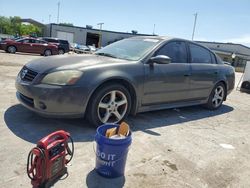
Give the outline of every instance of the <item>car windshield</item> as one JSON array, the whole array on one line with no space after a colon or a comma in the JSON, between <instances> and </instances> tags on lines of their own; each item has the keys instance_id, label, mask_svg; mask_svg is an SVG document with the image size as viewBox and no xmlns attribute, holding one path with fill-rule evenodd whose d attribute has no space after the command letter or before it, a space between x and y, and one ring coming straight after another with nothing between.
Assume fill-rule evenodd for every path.
<instances>
[{"instance_id":1,"label":"car windshield","mask_svg":"<svg viewBox=\"0 0 250 188\"><path fill-rule=\"evenodd\" d=\"M149 39L144 38L138 39L139 38L135 39L129 38L131 39L125 39L111 44L97 51L95 54L100 55L116 58L129 60L134 61L141 59L142 57L159 43L159 40L157 39L153 39L147 38Z\"/></svg>"}]
</instances>

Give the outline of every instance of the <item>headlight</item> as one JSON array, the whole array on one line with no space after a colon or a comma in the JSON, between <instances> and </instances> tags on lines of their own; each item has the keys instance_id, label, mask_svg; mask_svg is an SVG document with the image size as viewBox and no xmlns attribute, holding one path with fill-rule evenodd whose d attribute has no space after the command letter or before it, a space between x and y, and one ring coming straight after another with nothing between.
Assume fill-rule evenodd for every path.
<instances>
[{"instance_id":1,"label":"headlight","mask_svg":"<svg viewBox=\"0 0 250 188\"><path fill-rule=\"evenodd\" d=\"M45 84L60 85L72 85L76 83L79 79L82 76L83 72L74 70L64 70L66 71L61 71L53 72L48 74L42 79L41 83Z\"/></svg>"}]
</instances>

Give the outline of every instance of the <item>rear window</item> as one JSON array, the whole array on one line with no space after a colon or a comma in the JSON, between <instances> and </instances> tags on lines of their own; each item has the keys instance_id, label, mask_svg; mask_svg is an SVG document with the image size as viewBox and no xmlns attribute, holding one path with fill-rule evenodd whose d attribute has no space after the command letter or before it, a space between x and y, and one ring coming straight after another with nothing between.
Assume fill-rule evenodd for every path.
<instances>
[{"instance_id":1,"label":"rear window","mask_svg":"<svg viewBox=\"0 0 250 188\"><path fill-rule=\"evenodd\" d=\"M52 43L58 43L58 41L54 39L46 39L45 37L44 41L45 40Z\"/></svg>"},{"instance_id":2,"label":"rear window","mask_svg":"<svg viewBox=\"0 0 250 188\"><path fill-rule=\"evenodd\" d=\"M211 56L210 52L206 49L200 46L194 44L190 44L189 47L190 47L191 59L191 63L203 63L205 64L212 63Z\"/></svg>"},{"instance_id":3,"label":"rear window","mask_svg":"<svg viewBox=\"0 0 250 188\"><path fill-rule=\"evenodd\" d=\"M60 40L58 41L62 44L69 44L67 40Z\"/></svg>"}]
</instances>

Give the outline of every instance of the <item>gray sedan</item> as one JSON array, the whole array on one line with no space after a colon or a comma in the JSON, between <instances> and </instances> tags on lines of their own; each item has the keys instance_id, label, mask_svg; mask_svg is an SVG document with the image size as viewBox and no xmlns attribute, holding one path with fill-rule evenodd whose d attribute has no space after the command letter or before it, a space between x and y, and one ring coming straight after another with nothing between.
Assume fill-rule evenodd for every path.
<instances>
[{"instance_id":1,"label":"gray sedan","mask_svg":"<svg viewBox=\"0 0 250 188\"><path fill-rule=\"evenodd\" d=\"M135 114L141 112L171 108L203 104L209 109L214 110L219 108L228 95L234 88L235 76L234 70L230 65L225 65L219 57L210 50L203 46L187 40L156 36L158 37L137 37L121 40L105 47L91 55L74 55L50 57L34 60L25 65L16 78L17 97L22 105L33 111L44 116L65 117L81 117L85 116L93 125L97 126L106 123L117 123L123 120L129 114Z\"/></svg>"}]
</instances>

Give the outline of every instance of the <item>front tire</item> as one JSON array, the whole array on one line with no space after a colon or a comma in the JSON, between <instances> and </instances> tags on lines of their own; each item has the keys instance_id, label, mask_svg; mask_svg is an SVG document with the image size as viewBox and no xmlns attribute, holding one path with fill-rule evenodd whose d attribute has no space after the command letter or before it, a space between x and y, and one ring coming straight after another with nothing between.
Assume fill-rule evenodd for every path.
<instances>
[{"instance_id":1,"label":"front tire","mask_svg":"<svg viewBox=\"0 0 250 188\"><path fill-rule=\"evenodd\" d=\"M210 109L211 110L215 110L221 107L226 95L226 91L225 86L223 83L220 82L216 84L211 93L209 97L208 103L206 104L206 108Z\"/></svg>"},{"instance_id":2,"label":"front tire","mask_svg":"<svg viewBox=\"0 0 250 188\"><path fill-rule=\"evenodd\" d=\"M16 47L14 46L8 46L7 51L10 53L15 54L16 52Z\"/></svg>"},{"instance_id":3,"label":"front tire","mask_svg":"<svg viewBox=\"0 0 250 188\"><path fill-rule=\"evenodd\" d=\"M95 126L97 127L103 124L108 123L119 123L128 116L129 113L131 108L131 97L127 89L123 86L119 84L109 84L111 85L106 85L100 88L95 92L91 98L86 112L86 116L89 122Z\"/></svg>"}]
</instances>

